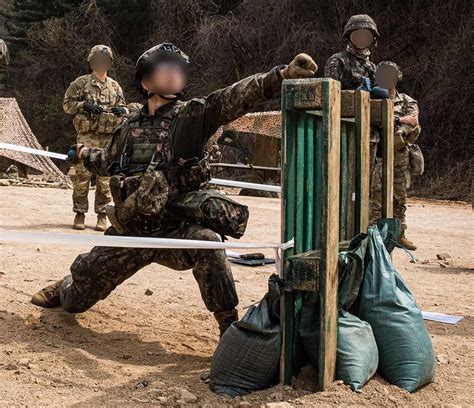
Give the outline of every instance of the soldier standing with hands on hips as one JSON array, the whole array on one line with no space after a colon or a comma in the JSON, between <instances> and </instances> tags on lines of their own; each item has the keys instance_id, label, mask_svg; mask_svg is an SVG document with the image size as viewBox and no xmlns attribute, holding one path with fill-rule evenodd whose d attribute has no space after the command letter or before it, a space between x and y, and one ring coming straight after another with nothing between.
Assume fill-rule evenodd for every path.
<instances>
[{"instance_id":1,"label":"soldier standing with hands on hips","mask_svg":"<svg viewBox=\"0 0 474 408\"><path fill-rule=\"evenodd\" d=\"M125 103L122 89L118 83L108 76L108 71L111 67L114 56L110 47L103 45L96 45L91 50L87 59L92 70L91 74L81 76L71 83L64 96L63 108L65 112L74 116L73 123L77 133L77 142L91 148L105 148L110 140L113 132L124 121L124 115L128 113ZM88 195L92 174L82 163L76 163L75 168L75 178L73 194L73 210L76 214L73 223L73 229L85 230L85 214L89 210ZM97 214L96 230L104 231L107 226L105 207L111 200L109 184L109 177L98 175L96 179L96 189L94 209Z\"/></svg>"}]
</instances>

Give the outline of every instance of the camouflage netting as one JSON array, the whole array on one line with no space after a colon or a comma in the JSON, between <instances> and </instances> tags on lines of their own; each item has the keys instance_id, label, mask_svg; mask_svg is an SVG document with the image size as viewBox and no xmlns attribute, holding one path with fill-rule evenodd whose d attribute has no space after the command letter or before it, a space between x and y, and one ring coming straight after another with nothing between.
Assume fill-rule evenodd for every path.
<instances>
[{"instance_id":1,"label":"camouflage netting","mask_svg":"<svg viewBox=\"0 0 474 408\"><path fill-rule=\"evenodd\" d=\"M247 114L237 119L225 126L220 127L212 137L211 141L217 141L224 131L229 130L234 130L240 132L245 132L265 135L277 138L281 137L281 111L271 111L269 112L259 112Z\"/></svg>"},{"instance_id":2,"label":"camouflage netting","mask_svg":"<svg viewBox=\"0 0 474 408\"><path fill-rule=\"evenodd\" d=\"M15 98L0 98L0 142L14 144L37 149L44 150L34 135L25 119ZM47 157L33 155L4 149L0 149L0 158L5 158L22 164L32 169L37 173L63 180L65 177L58 167Z\"/></svg>"}]
</instances>

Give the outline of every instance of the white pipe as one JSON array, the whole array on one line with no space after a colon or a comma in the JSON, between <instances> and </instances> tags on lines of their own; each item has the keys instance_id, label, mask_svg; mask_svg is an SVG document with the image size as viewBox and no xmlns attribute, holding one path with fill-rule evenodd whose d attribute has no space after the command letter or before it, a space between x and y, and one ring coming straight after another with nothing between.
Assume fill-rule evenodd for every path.
<instances>
[{"instance_id":1,"label":"white pipe","mask_svg":"<svg viewBox=\"0 0 474 408\"><path fill-rule=\"evenodd\" d=\"M219 179L212 178L210 181L211 184L213 184L230 187L245 188L259 190L275 192L280 193L281 191L281 187L276 185L259 184L246 182L235 181L231 180Z\"/></svg>"},{"instance_id":2,"label":"white pipe","mask_svg":"<svg viewBox=\"0 0 474 408\"><path fill-rule=\"evenodd\" d=\"M267 191L275 192L280 193L282 188L280 186L261 184L234 181L230 180L218 179L211 179L210 182L212 184L231 187L244 188ZM4 143L0 143L0 148L22 152L32 154L54 158L62 160L66 160L68 155L46 151L12 144Z\"/></svg>"},{"instance_id":3,"label":"white pipe","mask_svg":"<svg viewBox=\"0 0 474 408\"><path fill-rule=\"evenodd\" d=\"M0 242L10 242L40 244L69 245L84 245L114 247L147 248L202 249L251 249L264 248L285 249L293 247L293 240L286 243L256 243L234 242L205 241L199 240L174 239L147 237L120 236L104 235L48 233L29 232L0 229Z\"/></svg>"},{"instance_id":4,"label":"white pipe","mask_svg":"<svg viewBox=\"0 0 474 408\"><path fill-rule=\"evenodd\" d=\"M10 150L42 156L54 158L62 160L66 160L67 159L67 155L63 154L46 151L27 147L13 144L5 143L0 143L0 148Z\"/></svg>"}]
</instances>

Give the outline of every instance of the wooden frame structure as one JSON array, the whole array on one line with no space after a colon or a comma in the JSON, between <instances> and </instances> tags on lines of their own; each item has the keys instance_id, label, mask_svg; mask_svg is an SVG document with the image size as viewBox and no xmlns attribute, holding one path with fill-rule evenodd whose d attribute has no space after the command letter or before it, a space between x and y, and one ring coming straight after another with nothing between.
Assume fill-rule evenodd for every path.
<instances>
[{"instance_id":1,"label":"wooden frame structure","mask_svg":"<svg viewBox=\"0 0 474 408\"><path fill-rule=\"evenodd\" d=\"M370 101L368 92L362 91L340 91L340 82L330 79L306 79L302 80L287 80L283 82L282 101L282 243L294 239L295 246L283 252L283 274L285 285L281 300L282 339L280 376L283 383L290 384L295 371L294 365L295 345L295 314L305 292L317 292L319 301L319 338L314 340L319 343L317 377L317 386L321 391L334 379L336 362L337 324L338 255L340 242L349 240L358 233L367 231L369 221L370 157L370 123L382 126L384 153L384 207L383 216L391 216L393 175L393 106L391 101Z\"/></svg>"}]
</instances>

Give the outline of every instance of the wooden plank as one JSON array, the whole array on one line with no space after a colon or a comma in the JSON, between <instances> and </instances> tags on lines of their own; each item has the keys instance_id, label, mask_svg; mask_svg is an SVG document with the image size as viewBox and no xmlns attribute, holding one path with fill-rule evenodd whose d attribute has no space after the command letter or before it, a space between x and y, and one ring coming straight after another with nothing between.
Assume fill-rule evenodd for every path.
<instances>
[{"instance_id":1,"label":"wooden plank","mask_svg":"<svg viewBox=\"0 0 474 408\"><path fill-rule=\"evenodd\" d=\"M347 162L348 174L347 181L346 214L347 212L346 221L346 235L343 240L351 240L357 233L355 227L356 188L356 135L355 126L348 126L347 139L347 147L348 155Z\"/></svg>"},{"instance_id":2,"label":"wooden plank","mask_svg":"<svg viewBox=\"0 0 474 408\"><path fill-rule=\"evenodd\" d=\"M340 162L340 205L339 228L339 240L341 241L346 239L347 204L348 184L348 151L347 130L347 126L345 123L341 123L341 127Z\"/></svg>"},{"instance_id":3,"label":"wooden plank","mask_svg":"<svg viewBox=\"0 0 474 408\"><path fill-rule=\"evenodd\" d=\"M314 195L314 169L315 165L314 160L314 140L315 136L314 121L312 117L306 116L306 138L305 143L306 149L305 182L306 193L305 208L305 239L304 252L313 249L314 241L314 232L313 228L314 220L314 208L313 204L315 196Z\"/></svg>"},{"instance_id":4,"label":"wooden plank","mask_svg":"<svg viewBox=\"0 0 474 408\"><path fill-rule=\"evenodd\" d=\"M393 177L394 155L393 147L394 133L394 124L393 101L388 99L382 101L382 150L383 154L382 167L382 218L393 218Z\"/></svg>"},{"instance_id":5,"label":"wooden plank","mask_svg":"<svg viewBox=\"0 0 474 408\"><path fill-rule=\"evenodd\" d=\"M356 91L350 90L342 90L341 93L341 118L353 118L355 115L355 103L354 92Z\"/></svg>"},{"instance_id":6,"label":"wooden plank","mask_svg":"<svg viewBox=\"0 0 474 408\"><path fill-rule=\"evenodd\" d=\"M369 93L364 91L355 91L355 98L356 108L355 112L356 124L356 147L357 145L356 161L357 165L356 170L356 200L355 233L367 232L369 221L369 207L370 185L370 111L371 103Z\"/></svg>"},{"instance_id":7,"label":"wooden plank","mask_svg":"<svg viewBox=\"0 0 474 408\"><path fill-rule=\"evenodd\" d=\"M382 100L370 100L370 123L374 125L378 125L382 124Z\"/></svg>"},{"instance_id":8,"label":"wooden plank","mask_svg":"<svg viewBox=\"0 0 474 408\"><path fill-rule=\"evenodd\" d=\"M297 118L296 147L296 206L295 233L294 237L295 241L295 252L300 253L304 251L304 242L305 236L304 232L305 224L305 210L306 200L305 193L306 189L305 182L305 173L306 163L305 156L306 122L304 113L298 113Z\"/></svg>"},{"instance_id":9,"label":"wooden plank","mask_svg":"<svg viewBox=\"0 0 474 408\"><path fill-rule=\"evenodd\" d=\"M320 276L320 337L319 360L317 386L321 391L334 380L336 359L337 333L337 296L338 274L339 218L339 193L340 133L340 83L331 79L323 79L323 132L324 138L323 183L323 237L321 249L322 254Z\"/></svg>"},{"instance_id":10,"label":"wooden plank","mask_svg":"<svg viewBox=\"0 0 474 408\"><path fill-rule=\"evenodd\" d=\"M281 217L281 232L282 230L281 242L286 242L294 237L295 218L294 207L295 176L295 161L296 163L295 150L296 125L292 113L287 109L292 109L293 105L293 86L284 81L282 87L282 135L281 140L282 164L282 173L281 180L282 184ZM291 291L291 285L286 285L282 293L280 301L280 317L282 329L282 339L280 361L280 381L285 384L291 384L293 365L293 345L294 315L294 295ZM282 276L284 279L288 269L288 259L295 251L291 248L282 252Z\"/></svg>"}]
</instances>

